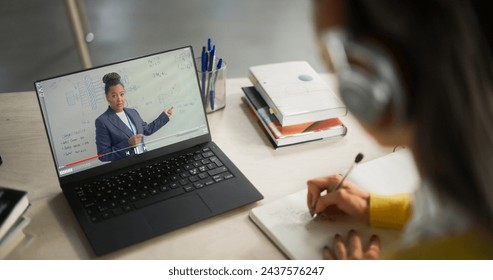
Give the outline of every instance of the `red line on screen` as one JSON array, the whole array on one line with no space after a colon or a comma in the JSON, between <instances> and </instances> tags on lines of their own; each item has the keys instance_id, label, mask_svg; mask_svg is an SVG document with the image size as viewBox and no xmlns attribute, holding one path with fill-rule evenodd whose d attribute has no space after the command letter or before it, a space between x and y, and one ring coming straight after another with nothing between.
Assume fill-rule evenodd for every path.
<instances>
[{"instance_id":1,"label":"red line on screen","mask_svg":"<svg viewBox=\"0 0 493 280\"><path fill-rule=\"evenodd\" d=\"M70 163L66 164L65 167L67 167L78 164L83 162L88 161L95 159L97 159L103 156L104 155L98 155L94 156L84 159Z\"/></svg>"}]
</instances>

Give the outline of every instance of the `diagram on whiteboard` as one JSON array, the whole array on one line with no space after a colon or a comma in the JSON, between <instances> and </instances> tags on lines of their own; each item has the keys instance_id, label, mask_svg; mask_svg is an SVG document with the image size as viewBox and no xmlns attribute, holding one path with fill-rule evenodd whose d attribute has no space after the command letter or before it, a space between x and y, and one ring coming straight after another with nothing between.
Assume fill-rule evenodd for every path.
<instances>
[{"instance_id":1,"label":"diagram on whiteboard","mask_svg":"<svg viewBox=\"0 0 493 280\"><path fill-rule=\"evenodd\" d=\"M63 76L44 81L37 86L43 87L39 91L42 96L46 110L50 136L59 167L78 162L85 158L97 158L97 151L95 141L95 120L109 108L102 79L105 74L115 72L119 74L125 91L125 107L137 110L140 116L144 122L153 122L166 108L173 107L173 115L168 124L151 136L145 137L150 149L175 142L184 134L179 131L194 131L185 137L193 137L207 130L204 111L202 105L192 53L189 49L182 49L132 60L113 65L105 66Z\"/></svg>"}]
</instances>

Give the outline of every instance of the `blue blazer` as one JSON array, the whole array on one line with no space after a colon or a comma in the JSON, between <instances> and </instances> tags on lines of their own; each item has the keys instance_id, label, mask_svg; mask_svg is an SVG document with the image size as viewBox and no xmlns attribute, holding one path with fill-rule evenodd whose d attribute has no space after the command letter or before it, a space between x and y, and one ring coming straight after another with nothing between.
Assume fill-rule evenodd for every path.
<instances>
[{"instance_id":1,"label":"blue blazer","mask_svg":"<svg viewBox=\"0 0 493 280\"><path fill-rule=\"evenodd\" d=\"M96 142L98 155L101 155L100 160L103 161L112 161L126 157L135 154L134 150L128 143L129 138L134 135L128 126L124 123L109 106L106 111L96 119L95 123L96 129ZM136 109L124 108L124 111L136 128L136 134L150 135L157 131L169 121L169 118L166 113L162 113L154 121L149 124L143 121Z\"/></svg>"}]
</instances>

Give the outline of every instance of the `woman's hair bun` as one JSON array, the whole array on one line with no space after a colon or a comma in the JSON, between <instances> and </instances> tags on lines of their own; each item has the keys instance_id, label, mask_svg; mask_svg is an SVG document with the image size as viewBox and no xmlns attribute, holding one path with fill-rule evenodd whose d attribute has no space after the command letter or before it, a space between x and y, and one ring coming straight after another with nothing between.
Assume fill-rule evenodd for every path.
<instances>
[{"instance_id":1,"label":"woman's hair bun","mask_svg":"<svg viewBox=\"0 0 493 280\"><path fill-rule=\"evenodd\" d=\"M111 72L113 73L109 73L105 75L104 75L102 79L105 84L109 82L110 81L115 81L119 82L121 78L119 74L115 72Z\"/></svg>"}]
</instances>

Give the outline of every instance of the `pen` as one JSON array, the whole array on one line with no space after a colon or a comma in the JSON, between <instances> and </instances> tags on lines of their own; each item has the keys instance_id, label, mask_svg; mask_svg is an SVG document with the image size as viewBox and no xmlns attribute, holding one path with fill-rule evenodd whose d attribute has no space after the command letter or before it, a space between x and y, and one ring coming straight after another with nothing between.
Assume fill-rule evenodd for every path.
<instances>
[{"instance_id":1,"label":"pen","mask_svg":"<svg viewBox=\"0 0 493 280\"><path fill-rule=\"evenodd\" d=\"M338 190L342 185L344 181L350 173L355 166L362 160L364 156L362 153L358 153L353 163L347 171L343 177L338 183L332 190L331 192L334 192ZM315 211L315 202L310 209L310 215L311 215L313 219L317 217L318 214Z\"/></svg>"},{"instance_id":2,"label":"pen","mask_svg":"<svg viewBox=\"0 0 493 280\"><path fill-rule=\"evenodd\" d=\"M207 48L207 52L210 52L212 48L212 42L211 38L208 38Z\"/></svg>"},{"instance_id":3,"label":"pen","mask_svg":"<svg viewBox=\"0 0 493 280\"><path fill-rule=\"evenodd\" d=\"M207 62L207 58L206 47L204 46L202 47L201 64L202 79L202 83L201 94L204 101L205 98L205 84L206 80Z\"/></svg>"},{"instance_id":4,"label":"pen","mask_svg":"<svg viewBox=\"0 0 493 280\"><path fill-rule=\"evenodd\" d=\"M212 49L209 54L210 55L209 60L208 72L209 71L213 71L214 69L213 70L215 59L216 52L216 48L215 44L212 48Z\"/></svg>"},{"instance_id":5,"label":"pen","mask_svg":"<svg viewBox=\"0 0 493 280\"><path fill-rule=\"evenodd\" d=\"M216 51L215 44L212 48L212 49L209 54L208 69L207 70L208 76L209 74L208 79L206 93L206 97L204 102L204 106L210 97L209 95L210 91L211 84L211 80L213 73L213 69L215 57L215 53Z\"/></svg>"},{"instance_id":6,"label":"pen","mask_svg":"<svg viewBox=\"0 0 493 280\"><path fill-rule=\"evenodd\" d=\"M217 78L217 73L220 69L222 66L222 58L220 58L217 65L216 69L213 73L210 95L210 102L211 110L214 110L215 102L215 86Z\"/></svg>"},{"instance_id":7,"label":"pen","mask_svg":"<svg viewBox=\"0 0 493 280\"><path fill-rule=\"evenodd\" d=\"M347 177L355 166L357 164L362 160L364 156L362 153L358 153L356 157L355 156L355 160L351 166L341 180L333 189L332 192L334 192L338 190L342 185L342 184Z\"/></svg>"}]
</instances>

